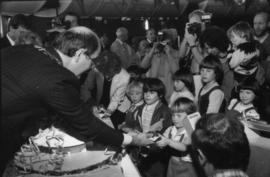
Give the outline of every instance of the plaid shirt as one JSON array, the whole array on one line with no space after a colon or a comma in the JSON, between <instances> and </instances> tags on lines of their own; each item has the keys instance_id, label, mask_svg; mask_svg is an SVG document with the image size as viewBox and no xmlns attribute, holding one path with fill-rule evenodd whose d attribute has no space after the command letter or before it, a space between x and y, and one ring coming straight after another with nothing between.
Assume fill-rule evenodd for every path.
<instances>
[{"instance_id":1,"label":"plaid shirt","mask_svg":"<svg viewBox=\"0 0 270 177\"><path fill-rule=\"evenodd\" d=\"M233 169L229 169L227 170L221 170L216 172L212 177L248 177L248 175L242 171L240 170Z\"/></svg>"}]
</instances>

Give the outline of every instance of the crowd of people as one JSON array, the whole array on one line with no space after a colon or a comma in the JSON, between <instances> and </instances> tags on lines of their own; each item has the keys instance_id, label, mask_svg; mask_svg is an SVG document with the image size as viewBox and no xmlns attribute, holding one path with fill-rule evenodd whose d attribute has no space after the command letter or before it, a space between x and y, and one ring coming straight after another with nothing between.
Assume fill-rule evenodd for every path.
<instances>
[{"instance_id":1,"label":"crowd of people","mask_svg":"<svg viewBox=\"0 0 270 177\"><path fill-rule=\"evenodd\" d=\"M20 14L13 16L9 22L7 35L1 39L1 75L2 79L1 134L2 154L1 161L6 165L12 158L14 153L27 138L37 133L38 129L54 125L83 141L94 141L119 147L124 146L143 176L148 177L165 176L169 177L224 176L234 176L245 177L250 154L250 146L242 124L239 119L245 119L269 122L270 110L270 33L269 29L270 17L269 12L259 12L254 15L253 26L245 21L238 22L226 30L202 19L206 12L199 10L195 10L189 14L183 38L179 36L176 29L168 28L159 30L152 28L146 31L145 37L132 40L132 44L128 43L129 35L127 27L120 27L115 31L116 39L110 44L107 35L99 36L89 28L79 25L79 17L72 13L67 13L62 21L57 17L53 19L53 29L47 31L47 36L43 39L36 33L32 31L26 16ZM105 115L111 119L114 129L109 127L103 123L98 113L102 106ZM195 118L199 121L189 130L186 123Z\"/></svg>"}]
</instances>

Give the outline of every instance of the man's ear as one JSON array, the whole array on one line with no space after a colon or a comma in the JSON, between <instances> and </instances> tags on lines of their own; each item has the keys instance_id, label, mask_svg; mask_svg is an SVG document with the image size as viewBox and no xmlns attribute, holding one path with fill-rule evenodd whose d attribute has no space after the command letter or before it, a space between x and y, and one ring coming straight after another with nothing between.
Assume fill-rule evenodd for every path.
<instances>
[{"instance_id":1,"label":"man's ear","mask_svg":"<svg viewBox=\"0 0 270 177\"><path fill-rule=\"evenodd\" d=\"M81 48L76 51L74 56L72 57L74 58L76 63L79 62L80 58L81 55L85 53L83 52L86 52L86 49L82 48Z\"/></svg>"}]
</instances>

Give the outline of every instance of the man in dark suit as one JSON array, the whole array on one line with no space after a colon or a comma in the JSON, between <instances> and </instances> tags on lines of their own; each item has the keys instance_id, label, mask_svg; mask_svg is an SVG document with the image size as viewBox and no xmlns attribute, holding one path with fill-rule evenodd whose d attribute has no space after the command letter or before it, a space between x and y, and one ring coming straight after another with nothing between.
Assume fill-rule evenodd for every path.
<instances>
[{"instance_id":1,"label":"man in dark suit","mask_svg":"<svg viewBox=\"0 0 270 177\"><path fill-rule=\"evenodd\" d=\"M110 50L116 54L117 55L118 55L121 61L122 65L123 68L127 69L132 63L133 57L135 53L133 50L126 42L128 39L128 31L126 28L122 27L121 27L116 30L116 37L117 37L115 41L111 44L111 46Z\"/></svg>"},{"instance_id":2,"label":"man in dark suit","mask_svg":"<svg viewBox=\"0 0 270 177\"><path fill-rule=\"evenodd\" d=\"M1 145L2 149L0 158L2 162L0 174L8 161L18 149L25 139L35 134L29 128L34 129L34 125L40 125L44 120L47 124L51 120L55 126L59 127L72 136L84 141L92 140L107 144L118 146L130 144L145 145L151 143L144 135L132 136L120 133L106 125L92 114L91 109L80 100L80 90L78 77L91 66L94 58L96 58L100 51L100 44L97 35L92 31L85 27L75 27L61 34L57 40L55 49L46 50L42 48L29 45L23 45L5 48L1 52L1 77L2 81L1 98ZM53 120L48 117L54 116Z\"/></svg>"},{"instance_id":3,"label":"man in dark suit","mask_svg":"<svg viewBox=\"0 0 270 177\"><path fill-rule=\"evenodd\" d=\"M22 14L17 14L12 17L8 24L8 32L5 37L1 38L0 41L0 49L11 46L14 46L18 40L21 33L30 29L30 26L28 20L26 16Z\"/></svg>"}]
</instances>

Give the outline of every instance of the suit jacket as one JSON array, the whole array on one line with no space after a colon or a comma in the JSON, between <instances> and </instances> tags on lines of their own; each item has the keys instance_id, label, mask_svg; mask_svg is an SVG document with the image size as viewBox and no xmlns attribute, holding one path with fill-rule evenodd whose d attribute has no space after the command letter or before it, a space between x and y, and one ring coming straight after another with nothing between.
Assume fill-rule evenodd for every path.
<instances>
[{"instance_id":1,"label":"suit jacket","mask_svg":"<svg viewBox=\"0 0 270 177\"><path fill-rule=\"evenodd\" d=\"M50 57L44 49L38 49L30 45L23 45L6 48L1 53L1 76L2 80L1 99L2 103L1 108L1 145L3 149L1 159L5 164L22 143L22 134L27 127L28 123L35 122L39 122L41 118L45 117L51 114L57 115L56 122L69 134L83 141L94 140L104 143L118 146L122 145L123 137L121 133L114 130L106 125L92 114L89 107L83 103L80 97L80 88L79 81L74 74L56 62L57 57Z\"/></svg>"},{"instance_id":2,"label":"suit jacket","mask_svg":"<svg viewBox=\"0 0 270 177\"><path fill-rule=\"evenodd\" d=\"M7 37L6 36L0 39L0 49L1 49L11 46L11 45Z\"/></svg>"},{"instance_id":3,"label":"suit jacket","mask_svg":"<svg viewBox=\"0 0 270 177\"><path fill-rule=\"evenodd\" d=\"M116 39L112 44L110 50L111 48L111 51L115 53L117 55L118 55L122 63L122 67L126 69L131 65L133 54L134 56L134 52L132 48L126 43L121 43L120 40ZM123 45L123 44L126 46L126 50Z\"/></svg>"}]
</instances>

